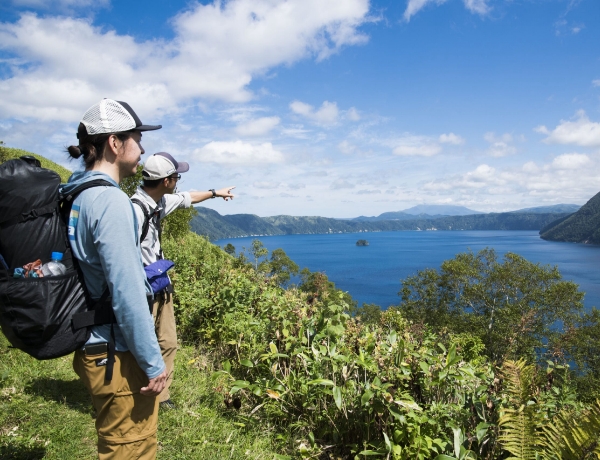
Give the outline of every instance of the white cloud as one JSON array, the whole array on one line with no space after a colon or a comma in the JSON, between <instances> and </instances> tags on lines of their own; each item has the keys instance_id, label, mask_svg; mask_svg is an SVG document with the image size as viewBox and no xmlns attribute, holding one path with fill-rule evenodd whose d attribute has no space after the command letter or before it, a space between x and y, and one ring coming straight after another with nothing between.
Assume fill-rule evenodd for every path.
<instances>
[{"instance_id":1,"label":"white cloud","mask_svg":"<svg viewBox=\"0 0 600 460\"><path fill-rule=\"evenodd\" d=\"M465 143L465 140L461 137L453 133L449 133L447 134L443 134L439 136L439 142L441 143L445 143L455 145L461 145Z\"/></svg>"},{"instance_id":2,"label":"white cloud","mask_svg":"<svg viewBox=\"0 0 600 460\"><path fill-rule=\"evenodd\" d=\"M425 156L427 157L435 155L441 152L441 146L430 139L422 136L406 136L398 141L393 151L394 155L405 156Z\"/></svg>"},{"instance_id":3,"label":"white cloud","mask_svg":"<svg viewBox=\"0 0 600 460\"><path fill-rule=\"evenodd\" d=\"M280 184L279 182L261 181L255 181L253 184L254 187L260 189L274 189L279 188Z\"/></svg>"},{"instance_id":4,"label":"white cloud","mask_svg":"<svg viewBox=\"0 0 600 460\"><path fill-rule=\"evenodd\" d=\"M414 15L428 4L433 4L440 5L446 2L446 0L409 0L406 9L404 13L404 19L408 22L413 15Z\"/></svg>"},{"instance_id":5,"label":"white cloud","mask_svg":"<svg viewBox=\"0 0 600 460\"><path fill-rule=\"evenodd\" d=\"M24 117L48 120L77 120L83 111L104 96L127 101L146 118L156 113L191 105L190 100L247 101L254 96L247 88L253 78L281 64L290 64L309 57L324 59L344 47L364 43L368 38L357 29L368 20L369 0L352 0L324 3L318 0L289 0L285 2L266 0L233 0L225 2L215 0L209 4L193 3L191 8L171 20L176 36L171 40L137 41L132 37L94 26L89 20L60 17L39 17L30 13L24 14L16 23L0 23L0 51L17 58L9 61L11 76L0 80L0 118ZM320 116L327 118L328 114L326 109Z\"/></svg>"},{"instance_id":6,"label":"white cloud","mask_svg":"<svg viewBox=\"0 0 600 460\"><path fill-rule=\"evenodd\" d=\"M338 150L344 154L348 155L354 153L356 150L356 146L350 143L346 140L344 140L338 144Z\"/></svg>"},{"instance_id":7,"label":"white cloud","mask_svg":"<svg viewBox=\"0 0 600 460\"><path fill-rule=\"evenodd\" d=\"M515 154L517 150L511 143L513 142L513 136L508 133L498 136L492 132L487 132L484 136L485 140L490 143L487 153L493 157L502 157Z\"/></svg>"},{"instance_id":8,"label":"white cloud","mask_svg":"<svg viewBox=\"0 0 600 460\"><path fill-rule=\"evenodd\" d=\"M487 3L487 0L464 0L464 5L470 12L482 15L486 15L490 11L490 7Z\"/></svg>"},{"instance_id":9,"label":"white cloud","mask_svg":"<svg viewBox=\"0 0 600 460\"><path fill-rule=\"evenodd\" d=\"M237 134L244 136L258 136L266 134L269 132L280 123L280 118L275 116L273 117L264 117L256 119L250 120L244 123L237 126L235 130Z\"/></svg>"},{"instance_id":10,"label":"white cloud","mask_svg":"<svg viewBox=\"0 0 600 460\"><path fill-rule=\"evenodd\" d=\"M246 164L244 165L259 163L279 163L283 161L284 157L282 153L274 149L271 143L265 143L257 145L241 142L243 141L225 142L213 141L198 149L194 150L193 155L198 161L210 163L231 164Z\"/></svg>"},{"instance_id":11,"label":"white cloud","mask_svg":"<svg viewBox=\"0 0 600 460\"><path fill-rule=\"evenodd\" d=\"M588 156L584 154L572 153L564 154L558 156L553 160L552 165L554 168L559 169L566 170L564 169L575 170L580 169L590 164L591 160Z\"/></svg>"},{"instance_id":12,"label":"white cloud","mask_svg":"<svg viewBox=\"0 0 600 460\"><path fill-rule=\"evenodd\" d=\"M600 123L590 121L585 112L582 110L576 113L577 118L573 121L569 121L561 120L561 123L552 131L542 125L535 128L536 132L547 135L543 142L550 144L571 144L586 147L600 147Z\"/></svg>"},{"instance_id":13,"label":"white cloud","mask_svg":"<svg viewBox=\"0 0 600 460\"><path fill-rule=\"evenodd\" d=\"M371 190L363 189L365 190L360 190L357 192L355 192L359 195L368 194L379 194L383 193L379 190Z\"/></svg>"},{"instance_id":14,"label":"white cloud","mask_svg":"<svg viewBox=\"0 0 600 460\"><path fill-rule=\"evenodd\" d=\"M324 101L320 108L316 110L310 105L300 101L293 101L289 107L295 113L303 116L319 124L328 125L335 124L338 120L339 114L339 110L335 102Z\"/></svg>"},{"instance_id":15,"label":"white cloud","mask_svg":"<svg viewBox=\"0 0 600 460\"><path fill-rule=\"evenodd\" d=\"M345 180L341 179L337 179L330 185L330 189L334 190L345 189L351 189L355 187L355 185Z\"/></svg>"},{"instance_id":16,"label":"white cloud","mask_svg":"<svg viewBox=\"0 0 600 460\"><path fill-rule=\"evenodd\" d=\"M596 79L592 81L592 85L595 87L600 87L600 79Z\"/></svg>"},{"instance_id":17,"label":"white cloud","mask_svg":"<svg viewBox=\"0 0 600 460\"><path fill-rule=\"evenodd\" d=\"M438 6L443 4L448 0L409 0L404 15L404 19L408 22L416 13L429 4L438 5ZM472 13L478 14L483 16L489 13L491 9L488 4L488 0L463 0L464 6Z\"/></svg>"},{"instance_id":18,"label":"white cloud","mask_svg":"<svg viewBox=\"0 0 600 460\"><path fill-rule=\"evenodd\" d=\"M349 120L354 121L359 121L361 118L359 113L356 108L352 107L346 112L346 116Z\"/></svg>"}]
</instances>

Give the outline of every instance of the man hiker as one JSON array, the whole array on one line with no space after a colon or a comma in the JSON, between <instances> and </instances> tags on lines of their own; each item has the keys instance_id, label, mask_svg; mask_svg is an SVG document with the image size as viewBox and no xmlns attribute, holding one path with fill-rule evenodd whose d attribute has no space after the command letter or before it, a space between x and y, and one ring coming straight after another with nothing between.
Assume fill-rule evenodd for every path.
<instances>
[{"instance_id":1,"label":"man hiker","mask_svg":"<svg viewBox=\"0 0 600 460\"><path fill-rule=\"evenodd\" d=\"M74 199L69 220L69 241L73 256L77 259L90 297L110 302L114 320L106 324L94 326L84 348L76 351L73 358L73 367L90 393L97 416L95 422L98 438L98 456L100 460L117 459L136 459L151 460L156 457L157 447L158 396L164 388L167 374L155 333L148 298L152 291L142 267L134 211L127 195L117 187L123 178L134 175L144 150L141 145L142 132L160 129L160 125L144 125L127 103L105 98L88 109L82 118L77 131L78 145L67 148L72 158L83 158L85 170L74 173L63 187L63 192L67 194L85 182L103 179L106 185L86 189Z\"/></svg>"},{"instance_id":2,"label":"man hiker","mask_svg":"<svg viewBox=\"0 0 600 460\"><path fill-rule=\"evenodd\" d=\"M161 152L153 155L146 161L142 172L143 183L131 197L137 218L143 265L147 267L163 258L161 243L161 220L177 209L190 207L194 204L213 198L221 197L226 201L235 197L230 193L234 186L223 188L219 190L195 191L176 193L176 185L182 174L190 169L188 163L176 161L169 153ZM174 409L175 405L171 399L169 389L173 378L174 362L177 346L177 341L171 284L154 294L153 312L156 334L167 370L167 379L165 387L159 397L160 406L167 409Z\"/></svg>"}]
</instances>

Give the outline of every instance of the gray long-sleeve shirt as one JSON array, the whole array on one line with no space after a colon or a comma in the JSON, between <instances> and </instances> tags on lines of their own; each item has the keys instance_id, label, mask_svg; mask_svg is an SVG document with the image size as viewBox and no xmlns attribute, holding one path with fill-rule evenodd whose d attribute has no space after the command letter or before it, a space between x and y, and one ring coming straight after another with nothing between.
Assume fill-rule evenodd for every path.
<instances>
[{"instance_id":1,"label":"gray long-sleeve shirt","mask_svg":"<svg viewBox=\"0 0 600 460\"><path fill-rule=\"evenodd\" d=\"M138 245L137 224L132 204L125 193L120 190L114 180L104 173L90 171L74 173L63 187L63 191L73 190L79 184L96 179L103 179L113 183L116 187L106 186L93 187L82 192L74 201L69 221L69 238L74 257L78 259L86 284L92 298L99 299L108 285L117 322L114 327L116 347L117 351L131 351L139 365L151 380L161 374L165 368L156 336L153 321L145 295L152 292L144 271ZM87 344L109 342L111 325L101 325L92 327L92 334Z\"/></svg>"}]
</instances>

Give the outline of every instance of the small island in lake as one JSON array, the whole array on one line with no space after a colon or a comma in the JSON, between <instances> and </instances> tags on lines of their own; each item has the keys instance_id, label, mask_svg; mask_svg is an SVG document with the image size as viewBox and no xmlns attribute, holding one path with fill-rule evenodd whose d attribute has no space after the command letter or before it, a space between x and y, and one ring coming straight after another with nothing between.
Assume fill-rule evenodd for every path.
<instances>
[{"instance_id":1,"label":"small island in lake","mask_svg":"<svg viewBox=\"0 0 600 460\"><path fill-rule=\"evenodd\" d=\"M367 240L361 239L356 242L356 246L368 246L369 244L369 242Z\"/></svg>"}]
</instances>

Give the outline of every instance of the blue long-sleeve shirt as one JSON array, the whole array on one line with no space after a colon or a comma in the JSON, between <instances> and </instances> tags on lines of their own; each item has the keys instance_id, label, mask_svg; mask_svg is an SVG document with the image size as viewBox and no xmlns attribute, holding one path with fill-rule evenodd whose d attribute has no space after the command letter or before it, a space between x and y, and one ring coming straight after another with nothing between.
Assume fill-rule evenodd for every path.
<instances>
[{"instance_id":1,"label":"blue long-sleeve shirt","mask_svg":"<svg viewBox=\"0 0 600 460\"><path fill-rule=\"evenodd\" d=\"M93 187L82 192L74 201L69 221L69 238L74 257L78 259L86 284L92 298L99 299L108 285L117 323L114 327L116 351L131 351L140 366L151 380L161 374L165 368L156 336L153 321L146 298L146 293L152 293L143 268L140 249L137 242L137 222L131 203L126 195L109 176L100 172L88 171L74 173L63 187L63 191L67 193L81 183L96 179L103 179L113 183L116 187L106 186ZM108 342L110 337L110 325L93 326L91 337L87 344Z\"/></svg>"}]
</instances>

